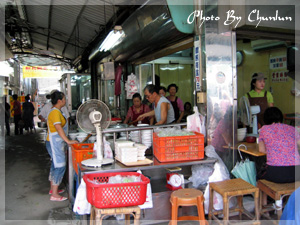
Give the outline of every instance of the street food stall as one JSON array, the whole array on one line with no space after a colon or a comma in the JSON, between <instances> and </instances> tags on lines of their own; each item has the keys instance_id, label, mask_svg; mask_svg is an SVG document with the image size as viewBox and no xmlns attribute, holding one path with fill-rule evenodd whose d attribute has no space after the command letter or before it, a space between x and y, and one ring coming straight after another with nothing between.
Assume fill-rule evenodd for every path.
<instances>
[{"instance_id":1,"label":"street food stall","mask_svg":"<svg viewBox=\"0 0 300 225\"><path fill-rule=\"evenodd\" d=\"M233 168L237 160L235 149L239 146L237 130L239 126L246 125L252 127L247 133L252 135L251 141L255 142L258 135L257 122L253 119L258 112L257 108L247 115L249 124L237 120L244 116L237 113L242 110L237 101L247 92L245 87L251 75L247 74L242 79L238 75L238 65L241 69L244 63L246 68L252 67L252 63L243 62L243 54L258 56L254 41L250 43L237 39L237 32L230 26L221 23L228 8L220 6L206 6L198 5L179 10L183 7L167 5L155 10L153 17L164 19L157 19L152 23L145 23L133 26L141 15L148 15L149 11L153 12L149 6L142 7L121 25L126 36L110 49L110 56L101 62L92 59L101 54L98 48L91 54L89 59L96 69L97 76L103 72L98 65L114 61L116 69L119 62L123 62L123 80L120 94L110 96L115 90L116 77L101 80L99 99L119 110L116 114L123 118L126 110L130 104L130 93L124 93L125 83L135 75L134 90L143 95L143 88L146 84L167 85L175 81L179 82L182 96L187 93L186 100L192 102L206 118L207 134L201 145L201 151L204 151L204 141L207 146L213 146L229 171ZM191 173L191 165L202 164L215 164L216 159L203 156L188 158L174 157L170 160L162 160L167 153L163 156L158 153L155 140L156 126L115 129L103 128L101 132L104 136L111 134L113 138L112 143L116 155L116 143L120 133L125 132L124 140L138 142L142 140L134 134L141 135L144 130L154 131L151 138L150 154L146 156L146 162L130 164L122 162L119 156L101 167L94 167L83 162L75 162L74 166L68 165L77 169L76 173L79 184L81 177L90 174L133 171L141 170L143 174L150 177L152 187L154 207L146 210L144 218L170 220L170 209L168 209L171 191L168 187L169 171L174 171L173 168L179 167L186 179ZM211 20L201 24L195 15L204 9L205 16L218 15L220 20ZM246 147L242 152L255 156L260 156L256 142L250 145L243 143ZM246 195L255 192L255 218L258 219L257 210L258 190L252 185ZM150 32L151 26L158 27L160 35L157 36ZM258 70L269 71L269 66L267 62L266 65L255 69L254 74ZM172 136L173 143L179 143L186 138ZM187 60L182 60L182 50L188 55ZM73 154L75 150L69 148L69 162ZM266 88L272 92L271 85L278 86L270 82ZM187 24L187 17L191 18L194 14L194 20ZM245 14L254 8L243 8ZM285 57L276 56L281 53L274 53L279 61ZM238 48L243 49L243 53L236 53ZM248 24L238 24L237 29ZM188 152L194 152L189 149L179 153ZM153 38L145 41L144 36ZM131 150L135 146L125 146ZM272 57L261 52L267 58ZM247 104L243 109L250 108ZM176 71L176 76L170 71ZM193 146L187 143L188 148ZM151 54L145 53L151 50ZM163 150L168 148L164 145ZM99 86L99 82L94 85ZM69 179L73 179L71 174Z\"/></svg>"},{"instance_id":2,"label":"street food stall","mask_svg":"<svg viewBox=\"0 0 300 225\"><path fill-rule=\"evenodd\" d=\"M175 125L148 126L143 126L120 128L108 128L111 119L111 115L109 109L104 103L99 100L88 100L78 108L76 117L78 126L86 133L86 137L90 132L97 138L97 146L95 150L94 140L90 140L89 143L74 144L68 149L69 163L69 190L70 200L74 201L76 190L81 181L82 177L93 174L122 173L140 170L144 176L151 177L151 186L153 195L152 200L152 207L145 209L145 214L141 219L148 220L152 219L159 220L170 220L170 208L166 209L172 191L187 186L187 179L191 174L191 166L202 164L214 164L217 159L204 156L204 135L199 133L189 132L182 130L181 136L171 136L159 137L164 128L171 128ZM109 144L114 151L112 157L108 158L105 145ZM180 174L180 179L179 183L172 183L170 177L176 174ZM69 137L78 139L78 134L74 136L70 132ZM177 127L187 126L186 123L176 124ZM160 207L164 207L166 211L162 215ZM106 140L102 143L102 137L111 138ZM97 112L101 113L100 117L93 115ZM105 147L98 148L98 143ZM74 177L76 177L76 184L74 184ZM99 121L94 118L102 118ZM176 128L178 132L182 129ZM109 137L107 134L113 134ZM97 156L94 156L95 151Z\"/></svg>"}]
</instances>

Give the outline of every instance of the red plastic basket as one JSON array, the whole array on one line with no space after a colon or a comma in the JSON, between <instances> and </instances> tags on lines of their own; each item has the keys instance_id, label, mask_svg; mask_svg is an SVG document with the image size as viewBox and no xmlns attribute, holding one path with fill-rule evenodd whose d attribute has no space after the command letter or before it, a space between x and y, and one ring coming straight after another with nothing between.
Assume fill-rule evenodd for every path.
<instances>
[{"instance_id":1,"label":"red plastic basket","mask_svg":"<svg viewBox=\"0 0 300 225\"><path fill-rule=\"evenodd\" d=\"M195 160L204 158L204 135L200 133L194 132L196 135L182 136L162 137L158 137L157 133L153 133L153 144L154 156L161 162L180 161L184 161Z\"/></svg>"},{"instance_id":2,"label":"red plastic basket","mask_svg":"<svg viewBox=\"0 0 300 225\"><path fill-rule=\"evenodd\" d=\"M84 174L83 178L86 184L87 196L88 202L98 208L111 208L131 206L135 206L143 204L146 200L147 185L150 181L148 178L141 174L136 172L122 172L118 173L106 173ZM109 177L118 175L125 176L141 176L141 182L124 183L112 184L107 184ZM98 180L101 184L94 184L88 180Z\"/></svg>"},{"instance_id":3,"label":"red plastic basket","mask_svg":"<svg viewBox=\"0 0 300 225\"><path fill-rule=\"evenodd\" d=\"M77 164L79 163L80 165L82 161L88 159L92 158L93 156L93 150L94 144L92 143L88 144L73 144L71 145L72 153L72 161L73 167L76 173L78 174L78 168Z\"/></svg>"}]
</instances>

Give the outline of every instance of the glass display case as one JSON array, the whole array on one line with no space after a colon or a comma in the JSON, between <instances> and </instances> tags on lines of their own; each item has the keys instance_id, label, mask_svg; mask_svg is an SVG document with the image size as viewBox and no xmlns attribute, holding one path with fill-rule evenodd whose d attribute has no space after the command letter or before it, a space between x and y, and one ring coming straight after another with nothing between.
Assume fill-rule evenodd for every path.
<instances>
[{"instance_id":1,"label":"glass display case","mask_svg":"<svg viewBox=\"0 0 300 225\"><path fill-rule=\"evenodd\" d=\"M70 73L66 74L63 74L61 79L60 81L61 87L61 91L65 93L67 102L68 111L71 112L74 110L77 110L80 105L91 98L91 75L89 74Z\"/></svg>"}]
</instances>

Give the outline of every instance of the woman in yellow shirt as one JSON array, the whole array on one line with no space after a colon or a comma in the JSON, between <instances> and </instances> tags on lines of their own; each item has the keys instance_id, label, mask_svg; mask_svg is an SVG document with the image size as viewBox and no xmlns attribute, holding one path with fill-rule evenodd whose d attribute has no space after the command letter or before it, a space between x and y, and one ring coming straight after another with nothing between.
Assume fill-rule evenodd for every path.
<instances>
[{"instance_id":1,"label":"woman in yellow shirt","mask_svg":"<svg viewBox=\"0 0 300 225\"><path fill-rule=\"evenodd\" d=\"M63 201L67 200L67 198L59 195L59 191L58 188L63 178L65 172L66 166L65 151L64 153L65 141L68 145L78 143L77 141L69 140L66 135L68 127L68 124L66 119L62 113L61 109L66 103L66 99L64 93L58 91L51 94L51 101L53 106L48 116L47 122L48 126L48 134L46 143L46 147L50 156L52 160L49 177L49 181L51 182L51 189L49 194L51 194L50 201Z\"/></svg>"}]
</instances>

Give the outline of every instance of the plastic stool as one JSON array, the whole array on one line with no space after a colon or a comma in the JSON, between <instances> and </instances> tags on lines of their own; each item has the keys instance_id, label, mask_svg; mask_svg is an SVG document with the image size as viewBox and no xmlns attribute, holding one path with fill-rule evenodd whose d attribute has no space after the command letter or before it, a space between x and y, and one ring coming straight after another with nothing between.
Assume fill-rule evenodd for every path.
<instances>
[{"instance_id":1,"label":"plastic stool","mask_svg":"<svg viewBox=\"0 0 300 225\"><path fill-rule=\"evenodd\" d=\"M104 209L97 208L94 206L91 207L90 221L90 225L94 225L94 224L98 225L102 225L102 221L104 217L108 215L125 214L125 223L126 225L130 225L130 214L134 216L134 225L139 225L139 221L141 212L141 209L137 206L128 207L112 208L102 208Z\"/></svg>"},{"instance_id":2,"label":"plastic stool","mask_svg":"<svg viewBox=\"0 0 300 225\"><path fill-rule=\"evenodd\" d=\"M264 180L258 180L257 183L257 187L259 188L260 192L260 214L262 215L266 212L276 210L278 219L279 220L282 214L282 200L284 197L289 196L293 193L296 188L300 186L300 182L292 183L276 183L269 181L262 179ZM268 196L276 201L279 201L281 204L273 206L273 205L274 204L263 206L262 198L263 200L263 195L268 195ZM266 215L265 215L263 216L270 217Z\"/></svg>"},{"instance_id":3,"label":"plastic stool","mask_svg":"<svg viewBox=\"0 0 300 225\"><path fill-rule=\"evenodd\" d=\"M195 220L199 221L200 225L205 225L206 223L205 217L204 214L204 209L203 205L204 201L203 193L200 191L196 189L180 189L178 190L173 192L171 195L170 201L172 206L171 219L171 220L170 224L175 225L177 224L177 220ZM178 217L178 207L181 206L197 206L198 214L198 216L184 216Z\"/></svg>"},{"instance_id":4,"label":"plastic stool","mask_svg":"<svg viewBox=\"0 0 300 225\"><path fill-rule=\"evenodd\" d=\"M254 219L252 223L255 224L260 224L259 217L259 189L247 182L242 179L238 178L239 179L234 179L217 182L213 182L209 183L209 207L208 218L211 219L219 220L216 215L223 214L223 224L228 224L229 216L229 212L234 212L239 211L240 221L242 218L242 213L248 216L249 218ZM255 214L254 218L243 206L243 195L253 194L255 205ZM218 193L222 196L223 200L223 210L215 210L213 207L213 200L214 192ZM237 196L238 203L233 209L229 209L229 201L232 196ZM249 224L249 220L245 223ZM241 224L241 222L238 223Z\"/></svg>"}]
</instances>

